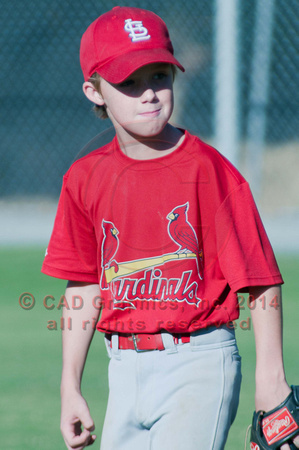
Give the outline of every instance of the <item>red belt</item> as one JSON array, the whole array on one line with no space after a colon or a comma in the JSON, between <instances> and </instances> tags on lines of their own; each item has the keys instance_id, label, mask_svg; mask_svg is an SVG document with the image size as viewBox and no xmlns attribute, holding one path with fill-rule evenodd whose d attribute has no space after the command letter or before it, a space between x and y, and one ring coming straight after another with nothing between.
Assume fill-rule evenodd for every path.
<instances>
[{"instance_id":1,"label":"red belt","mask_svg":"<svg viewBox=\"0 0 299 450\"><path fill-rule=\"evenodd\" d=\"M161 350L165 349L163 342L161 333L151 334L143 334L145 333L138 334L126 334L118 333L118 347L125 350L129 349L138 351ZM190 342L190 334L186 334L180 335L178 334L172 335L175 344L182 343L186 343ZM105 336L110 342L110 347L112 347L112 343L111 334L106 334Z\"/></svg>"}]
</instances>

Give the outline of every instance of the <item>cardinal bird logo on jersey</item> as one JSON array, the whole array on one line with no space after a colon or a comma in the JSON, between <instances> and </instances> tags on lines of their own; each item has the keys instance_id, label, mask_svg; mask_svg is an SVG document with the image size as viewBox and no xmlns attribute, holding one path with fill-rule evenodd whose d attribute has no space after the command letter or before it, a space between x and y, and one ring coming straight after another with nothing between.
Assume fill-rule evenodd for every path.
<instances>
[{"instance_id":1,"label":"cardinal bird logo on jersey","mask_svg":"<svg viewBox=\"0 0 299 450\"><path fill-rule=\"evenodd\" d=\"M199 273L201 280L202 278L202 264L203 252L199 247L197 237L195 232L192 226L188 221L187 213L189 206L188 201L186 204L176 207L168 214L167 219L170 221L168 225L168 232L170 236L174 243L178 245L178 249L176 253L192 253L196 255L200 264Z\"/></svg>"},{"instance_id":2,"label":"cardinal bird logo on jersey","mask_svg":"<svg viewBox=\"0 0 299 450\"><path fill-rule=\"evenodd\" d=\"M102 222L102 226L104 234L104 238L102 244L102 266L104 269L108 269L113 266L117 273L118 267L116 261L112 260L117 252L119 244L119 240L117 236L119 232L118 231L112 222L103 220ZM108 287L107 283L103 270L101 280L101 286L103 290Z\"/></svg>"},{"instance_id":3,"label":"cardinal bird logo on jersey","mask_svg":"<svg viewBox=\"0 0 299 450\"><path fill-rule=\"evenodd\" d=\"M100 284L102 290L110 290L113 300L113 309L123 310L128 309L136 309L136 301L153 302L174 302L197 306L201 303L199 295L199 285L198 281L203 279L203 253L201 249L194 229L188 220L187 214L189 207L188 203L176 207L166 216L169 221L167 225L167 233L170 239L174 242L175 246L170 253L147 255L141 258L124 260L115 259L120 243L117 229L112 221L102 220L103 239L102 244L101 264L102 268ZM171 271L173 261L175 270Z\"/></svg>"}]
</instances>

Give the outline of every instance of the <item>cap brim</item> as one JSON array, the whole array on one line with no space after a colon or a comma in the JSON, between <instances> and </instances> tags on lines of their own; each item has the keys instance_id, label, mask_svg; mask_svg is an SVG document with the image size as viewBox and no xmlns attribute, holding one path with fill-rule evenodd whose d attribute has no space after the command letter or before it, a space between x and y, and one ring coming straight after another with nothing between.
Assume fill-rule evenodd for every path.
<instances>
[{"instance_id":1,"label":"cap brim","mask_svg":"<svg viewBox=\"0 0 299 450\"><path fill-rule=\"evenodd\" d=\"M97 67L95 70L99 75L107 81L113 84L117 84L122 82L128 78L133 72L146 65L156 63L167 63L175 65L182 71L185 72L184 68L170 52L164 49L153 49L149 50L137 50L134 52L130 52L130 55L124 54L119 56L111 61L108 62L103 65Z\"/></svg>"}]
</instances>

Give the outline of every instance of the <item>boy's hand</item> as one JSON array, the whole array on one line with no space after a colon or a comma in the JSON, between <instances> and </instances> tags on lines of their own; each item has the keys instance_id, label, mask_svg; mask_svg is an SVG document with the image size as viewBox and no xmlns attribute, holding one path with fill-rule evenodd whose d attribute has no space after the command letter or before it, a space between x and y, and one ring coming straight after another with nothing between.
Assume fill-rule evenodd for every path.
<instances>
[{"instance_id":1,"label":"boy's hand","mask_svg":"<svg viewBox=\"0 0 299 450\"><path fill-rule=\"evenodd\" d=\"M291 390L286 383L281 383L285 385L283 389L289 394L278 403L275 407L272 402L275 401L275 393L273 393L274 400L268 400L269 409L266 407L258 410L254 413L253 417L251 433L251 449L256 450L276 449L285 450L291 450L299 448L299 432L298 428L299 424L299 386L292 386ZM265 397L262 401L265 407L266 406ZM257 400L259 404L261 399Z\"/></svg>"},{"instance_id":2,"label":"boy's hand","mask_svg":"<svg viewBox=\"0 0 299 450\"><path fill-rule=\"evenodd\" d=\"M70 396L70 394L62 396L61 423L61 431L66 445L69 450L75 449L80 450L94 443L97 435L91 434L95 427L86 402L82 395L76 392L72 392Z\"/></svg>"}]
</instances>

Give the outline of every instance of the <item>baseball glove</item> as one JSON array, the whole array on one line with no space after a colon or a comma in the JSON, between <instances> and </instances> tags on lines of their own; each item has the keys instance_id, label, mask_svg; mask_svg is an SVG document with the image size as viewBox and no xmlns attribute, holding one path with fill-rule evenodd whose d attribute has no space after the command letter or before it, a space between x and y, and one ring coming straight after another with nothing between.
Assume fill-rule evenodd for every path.
<instances>
[{"instance_id":1,"label":"baseball glove","mask_svg":"<svg viewBox=\"0 0 299 450\"><path fill-rule=\"evenodd\" d=\"M261 411L254 412L253 416L251 432L250 445L250 450L275 450L280 448L284 443L288 443L288 444L292 450L297 449L292 442L292 439L299 434L299 386L291 386L292 391L286 399L277 407L266 413Z\"/></svg>"}]
</instances>

